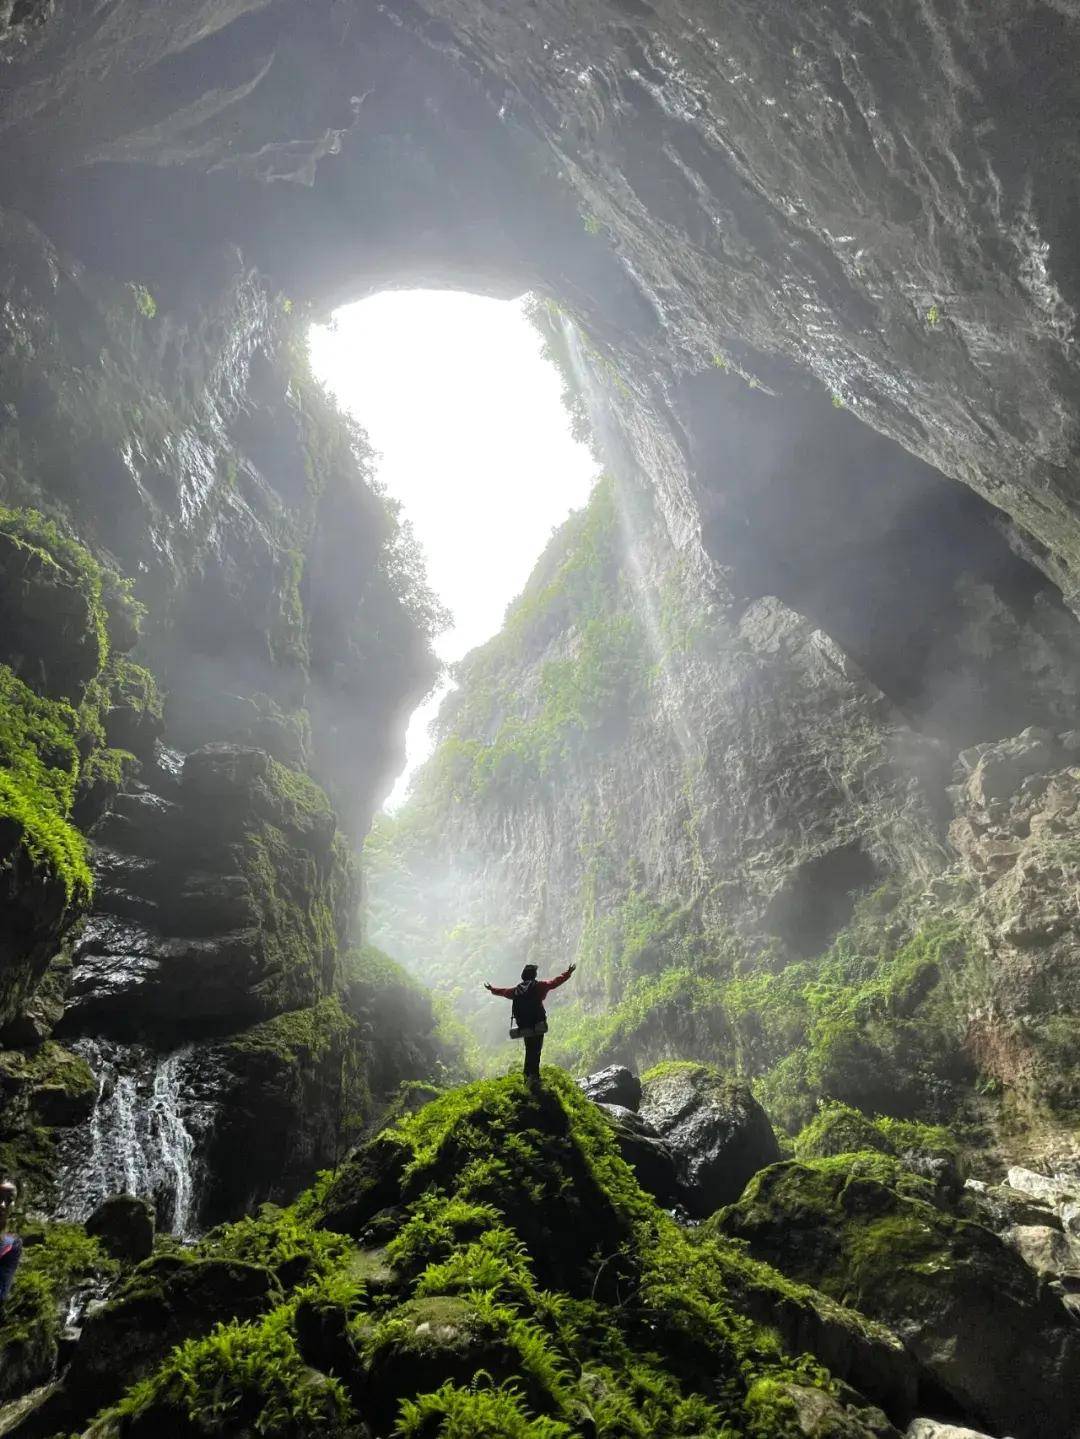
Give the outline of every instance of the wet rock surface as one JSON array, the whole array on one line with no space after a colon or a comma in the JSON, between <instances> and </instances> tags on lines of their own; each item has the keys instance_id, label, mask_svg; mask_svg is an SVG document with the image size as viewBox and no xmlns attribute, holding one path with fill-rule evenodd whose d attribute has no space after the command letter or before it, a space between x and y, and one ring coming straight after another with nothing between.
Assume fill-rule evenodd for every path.
<instances>
[{"instance_id":1,"label":"wet rock surface","mask_svg":"<svg viewBox=\"0 0 1080 1439\"><path fill-rule=\"evenodd\" d=\"M148 1199L122 1194L109 1197L95 1209L85 1222L86 1233L100 1240L107 1253L116 1259L136 1263L149 1258L154 1246L155 1218L153 1207Z\"/></svg>"},{"instance_id":2,"label":"wet rock surface","mask_svg":"<svg viewBox=\"0 0 1080 1439\"><path fill-rule=\"evenodd\" d=\"M578 1080L579 1086L587 1097L600 1104L619 1106L623 1109L635 1112L639 1109L642 1097L641 1079L632 1071L624 1066L613 1066Z\"/></svg>"},{"instance_id":3,"label":"wet rock surface","mask_svg":"<svg viewBox=\"0 0 1080 1439\"><path fill-rule=\"evenodd\" d=\"M779 1147L767 1115L750 1093L748 1086L703 1065L673 1064L644 1075L640 1116L664 1139L674 1155L686 1206L694 1216L707 1217L722 1205L735 1201L755 1172L780 1159Z\"/></svg>"},{"instance_id":4,"label":"wet rock surface","mask_svg":"<svg viewBox=\"0 0 1080 1439\"><path fill-rule=\"evenodd\" d=\"M683 1202L684 1192L679 1177L675 1152L654 1127L633 1111L615 1103L599 1102L599 1107L614 1130L620 1154L633 1171L639 1184L666 1208Z\"/></svg>"}]
</instances>

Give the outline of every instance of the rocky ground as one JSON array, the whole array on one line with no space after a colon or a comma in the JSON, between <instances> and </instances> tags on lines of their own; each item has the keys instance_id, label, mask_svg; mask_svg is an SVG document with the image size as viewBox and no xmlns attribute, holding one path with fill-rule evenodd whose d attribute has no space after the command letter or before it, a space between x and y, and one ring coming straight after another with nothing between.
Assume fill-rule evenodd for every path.
<instances>
[{"instance_id":1,"label":"rocky ground","mask_svg":"<svg viewBox=\"0 0 1080 1439\"><path fill-rule=\"evenodd\" d=\"M550 1068L539 1091L510 1078L453 1090L392 1123L287 1210L271 1205L184 1248L155 1233L150 1205L112 1201L85 1224L30 1235L24 1278L3 1329L3 1392L32 1391L0 1410L0 1432L10 1436L179 1434L502 1435L762 1435L942 1439L1010 1433L1021 1439L1076 1433L1077 1352L1080 1347L1080 1184L1014 1169L1002 1185L967 1182L940 1131L875 1123L841 1106L821 1115L782 1160L767 1119L748 1093L700 1065L678 1065L641 1077L614 1068L573 1084ZM1017 1364L1016 1333L1026 1334L1023 1364Z\"/></svg>"}]
</instances>

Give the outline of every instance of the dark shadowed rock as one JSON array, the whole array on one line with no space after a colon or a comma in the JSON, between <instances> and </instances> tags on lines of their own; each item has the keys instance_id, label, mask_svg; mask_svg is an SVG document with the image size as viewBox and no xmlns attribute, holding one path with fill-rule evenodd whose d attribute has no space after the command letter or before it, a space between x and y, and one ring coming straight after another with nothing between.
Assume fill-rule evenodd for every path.
<instances>
[{"instance_id":1,"label":"dark shadowed rock","mask_svg":"<svg viewBox=\"0 0 1080 1439\"><path fill-rule=\"evenodd\" d=\"M600 1104L616 1105L637 1113L641 1103L642 1087L640 1078L625 1066L612 1065L602 1070L579 1079L578 1084L587 1097Z\"/></svg>"},{"instance_id":2,"label":"dark shadowed rock","mask_svg":"<svg viewBox=\"0 0 1080 1439\"><path fill-rule=\"evenodd\" d=\"M612 1103L603 1103L598 1106L614 1130L621 1156L632 1169L639 1183L666 1208L682 1202L683 1197L671 1148L648 1122L628 1108Z\"/></svg>"},{"instance_id":3,"label":"dark shadowed rock","mask_svg":"<svg viewBox=\"0 0 1080 1439\"><path fill-rule=\"evenodd\" d=\"M155 1209L149 1200L129 1194L118 1194L108 1198L94 1210L85 1223L87 1233L99 1239L108 1253L115 1258L132 1262L139 1262L148 1258L153 1249L155 1230Z\"/></svg>"},{"instance_id":4,"label":"dark shadowed rock","mask_svg":"<svg viewBox=\"0 0 1080 1439\"><path fill-rule=\"evenodd\" d=\"M745 1083L726 1077L709 1065L678 1063L659 1066L644 1076L641 1115L671 1148L688 1210L698 1217L706 1217L719 1207L736 1199L756 1171L780 1159L779 1147L769 1119Z\"/></svg>"},{"instance_id":5,"label":"dark shadowed rock","mask_svg":"<svg viewBox=\"0 0 1080 1439\"><path fill-rule=\"evenodd\" d=\"M196 1260L186 1254L160 1256L142 1263L106 1304L88 1315L64 1382L63 1401L72 1417L89 1415L105 1405L161 1359L175 1345L192 1336L208 1332L217 1322L252 1319L281 1298L281 1291L272 1273L262 1266L237 1260L212 1259Z\"/></svg>"}]
</instances>

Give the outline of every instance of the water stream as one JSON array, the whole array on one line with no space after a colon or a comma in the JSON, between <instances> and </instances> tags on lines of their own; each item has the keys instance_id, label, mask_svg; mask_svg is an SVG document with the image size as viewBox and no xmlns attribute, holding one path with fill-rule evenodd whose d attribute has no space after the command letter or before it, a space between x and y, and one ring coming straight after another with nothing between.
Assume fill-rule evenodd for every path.
<instances>
[{"instance_id":1,"label":"water stream","mask_svg":"<svg viewBox=\"0 0 1080 1439\"><path fill-rule=\"evenodd\" d=\"M60 1148L61 1192L58 1217L83 1221L106 1196L127 1192L151 1199L155 1206L159 1227L180 1237L190 1237L197 1228L201 1145L213 1122L215 1107L205 1056L189 1045L162 1056L144 1047L83 1038L72 1046L93 1069L99 1084L97 1101L90 1121L65 1137Z\"/></svg>"}]
</instances>

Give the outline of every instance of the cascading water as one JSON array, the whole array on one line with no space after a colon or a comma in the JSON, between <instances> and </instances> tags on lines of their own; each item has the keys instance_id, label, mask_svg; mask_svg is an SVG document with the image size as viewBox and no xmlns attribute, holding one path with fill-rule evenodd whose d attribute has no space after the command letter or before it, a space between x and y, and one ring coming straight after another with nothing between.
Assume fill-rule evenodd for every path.
<instances>
[{"instance_id":1,"label":"cascading water","mask_svg":"<svg viewBox=\"0 0 1080 1439\"><path fill-rule=\"evenodd\" d=\"M160 1227L182 1238L193 1233L197 1220L200 1143L212 1125L215 1109L206 1056L190 1045L162 1056L144 1047L83 1038L72 1047L86 1059L100 1082L92 1119L66 1139L60 1153L62 1198L58 1209L59 1217L83 1221L107 1195L124 1192L152 1199Z\"/></svg>"}]
</instances>

